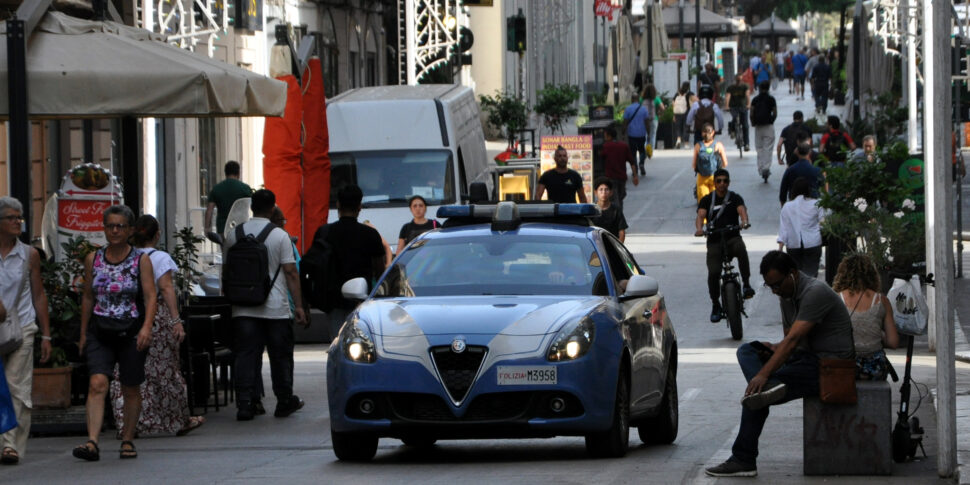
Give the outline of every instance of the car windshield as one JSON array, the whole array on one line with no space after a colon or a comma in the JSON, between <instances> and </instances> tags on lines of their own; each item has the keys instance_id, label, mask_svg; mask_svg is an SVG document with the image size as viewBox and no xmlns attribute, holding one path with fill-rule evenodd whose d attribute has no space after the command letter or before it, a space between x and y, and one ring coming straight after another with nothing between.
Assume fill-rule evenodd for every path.
<instances>
[{"instance_id":1,"label":"car windshield","mask_svg":"<svg viewBox=\"0 0 970 485\"><path fill-rule=\"evenodd\" d=\"M364 195L362 203L364 208L406 206L410 197L420 195L426 200L428 205L441 205L455 202L455 192L453 180L453 164L451 153L445 150L389 150L385 151L375 151L331 153L331 207L336 207L336 195L343 186L353 184L360 186Z\"/></svg>"},{"instance_id":2,"label":"car windshield","mask_svg":"<svg viewBox=\"0 0 970 485\"><path fill-rule=\"evenodd\" d=\"M547 236L489 235L476 237L430 239L418 241L407 250L389 271L378 287L377 297L397 297L463 295L607 295L601 261L592 243L588 239Z\"/></svg>"}]
</instances>

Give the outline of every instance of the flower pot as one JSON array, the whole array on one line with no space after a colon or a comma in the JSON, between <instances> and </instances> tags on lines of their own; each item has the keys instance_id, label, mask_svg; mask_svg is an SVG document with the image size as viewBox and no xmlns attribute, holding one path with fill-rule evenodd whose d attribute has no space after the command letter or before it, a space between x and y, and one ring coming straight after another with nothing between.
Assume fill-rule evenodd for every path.
<instances>
[{"instance_id":1,"label":"flower pot","mask_svg":"<svg viewBox=\"0 0 970 485\"><path fill-rule=\"evenodd\" d=\"M71 402L71 381L72 367L59 367L57 368L34 368L33 373L32 400L34 409L64 409L69 407Z\"/></svg>"}]
</instances>

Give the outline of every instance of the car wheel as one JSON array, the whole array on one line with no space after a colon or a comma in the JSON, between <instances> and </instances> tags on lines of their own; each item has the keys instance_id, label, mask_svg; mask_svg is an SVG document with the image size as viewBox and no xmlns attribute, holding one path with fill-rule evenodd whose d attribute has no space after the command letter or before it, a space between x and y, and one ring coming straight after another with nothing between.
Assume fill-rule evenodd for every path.
<instances>
[{"instance_id":1,"label":"car wheel","mask_svg":"<svg viewBox=\"0 0 970 485\"><path fill-rule=\"evenodd\" d=\"M367 461L371 459L375 456L379 440L377 436L365 433L342 433L331 430L331 439L334 451L338 459L345 461Z\"/></svg>"},{"instance_id":2,"label":"car wheel","mask_svg":"<svg viewBox=\"0 0 970 485\"><path fill-rule=\"evenodd\" d=\"M625 371L621 371L618 380L611 427L607 431L586 435L585 440L587 452L590 456L601 458L621 457L626 454L629 444L629 389Z\"/></svg>"},{"instance_id":3,"label":"car wheel","mask_svg":"<svg viewBox=\"0 0 970 485\"><path fill-rule=\"evenodd\" d=\"M410 437L400 438L404 445L411 447L418 448L429 448L435 444L437 439L428 437L414 436L408 436Z\"/></svg>"},{"instance_id":4,"label":"car wheel","mask_svg":"<svg viewBox=\"0 0 970 485\"><path fill-rule=\"evenodd\" d=\"M638 426L638 434L641 441L647 444L668 444L673 442L678 434L679 414L678 393L676 379L676 370L673 365L669 365L663 398L657 415L646 420Z\"/></svg>"}]
</instances>

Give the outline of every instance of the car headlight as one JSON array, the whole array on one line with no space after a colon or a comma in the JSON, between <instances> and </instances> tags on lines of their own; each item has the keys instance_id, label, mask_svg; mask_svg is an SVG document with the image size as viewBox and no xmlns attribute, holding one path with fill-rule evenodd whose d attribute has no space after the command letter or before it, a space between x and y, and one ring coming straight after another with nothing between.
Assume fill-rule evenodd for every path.
<instances>
[{"instance_id":1,"label":"car headlight","mask_svg":"<svg viewBox=\"0 0 970 485\"><path fill-rule=\"evenodd\" d=\"M376 361L376 353L374 344L369 331L366 326L355 319L348 325L343 330L341 339L344 355L352 361L362 363L372 363Z\"/></svg>"},{"instance_id":2,"label":"car headlight","mask_svg":"<svg viewBox=\"0 0 970 485\"><path fill-rule=\"evenodd\" d=\"M566 361L575 359L584 355L591 347L594 337L595 332L593 323L589 318L584 318L578 322L565 325L560 331L554 340L547 355L548 360L553 361Z\"/></svg>"}]
</instances>

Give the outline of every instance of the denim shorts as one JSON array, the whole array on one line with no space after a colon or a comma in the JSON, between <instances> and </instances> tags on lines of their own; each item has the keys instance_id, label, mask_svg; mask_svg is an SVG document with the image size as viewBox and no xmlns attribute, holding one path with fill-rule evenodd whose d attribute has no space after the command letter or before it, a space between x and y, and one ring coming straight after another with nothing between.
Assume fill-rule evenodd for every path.
<instances>
[{"instance_id":1,"label":"denim shorts","mask_svg":"<svg viewBox=\"0 0 970 485\"><path fill-rule=\"evenodd\" d=\"M137 350L137 333L123 338L113 339L99 338L98 333L95 328L94 318L92 318L86 333L85 355L90 375L103 374L110 378L113 374L115 363L119 365L120 383L124 386L134 387L138 386L145 381L145 365L148 349L141 351Z\"/></svg>"}]
</instances>

